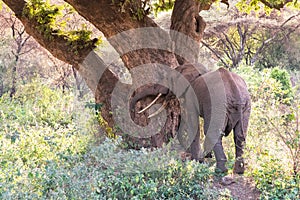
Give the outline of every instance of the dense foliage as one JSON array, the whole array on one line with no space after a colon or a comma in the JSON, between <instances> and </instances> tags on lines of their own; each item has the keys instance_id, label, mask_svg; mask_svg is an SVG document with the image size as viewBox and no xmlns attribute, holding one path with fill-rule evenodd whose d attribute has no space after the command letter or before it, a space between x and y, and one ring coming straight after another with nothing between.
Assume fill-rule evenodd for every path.
<instances>
[{"instance_id":1,"label":"dense foliage","mask_svg":"<svg viewBox=\"0 0 300 200\"><path fill-rule=\"evenodd\" d=\"M2 198L14 198L20 195L24 198L28 195L34 194L42 189L43 174L52 161L59 165L70 156L79 155L85 152L91 136L88 132L93 128L87 126L86 122L82 123L86 116L77 114L78 109L74 103L75 97L71 94L63 94L59 91L55 91L45 86L41 86L38 82L34 81L20 88L14 99L11 99L6 95L2 96L0 102L0 131L0 169L0 193Z\"/></svg>"},{"instance_id":2,"label":"dense foliage","mask_svg":"<svg viewBox=\"0 0 300 200\"><path fill-rule=\"evenodd\" d=\"M292 87L290 83L290 75L286 70L278 68L271 69L267 69L260 71L247 66L244 66L237 69L237 72L243 76L247 82L252 96L252 106L251 123L248 134L247 145L248 169L249 167L248 176L253 177L256 183L257 188L261 191L261 199L298 199L300 194L300 171L299 167L300 159L300 131L299 133L300 95L297 91L299 84Z\"/></svg>"},{"instance_id":3,"label":"dense foliage","mask_svg":"<svg viewBox=\"0 0 300 200\"><path fill-rule=\"evenodd\" d=\"M169 151L165 152L160 150L154 151L147 150L137 151L122 150L120 138L116 141L108 140L99 145L94 142L99 140L94 135L100 136L96 133L96 119L93 109L85 108L84 102L78 101L71 91L64 95L59 89L54 90L44 85L44 87L36 80L19 88L18 92L14 98L10 99L7 95L3 95L0 100L0 169L0 199L45 199L49 198L76 199L87 199L131 198L135 199L154 198L170 198L174 199L191 198L213 198L217 196L217 192L210 188L209 180L212 174L211 170L208 166L193 162L184 163L179 160Z\"/></svg>"}]
</instances>

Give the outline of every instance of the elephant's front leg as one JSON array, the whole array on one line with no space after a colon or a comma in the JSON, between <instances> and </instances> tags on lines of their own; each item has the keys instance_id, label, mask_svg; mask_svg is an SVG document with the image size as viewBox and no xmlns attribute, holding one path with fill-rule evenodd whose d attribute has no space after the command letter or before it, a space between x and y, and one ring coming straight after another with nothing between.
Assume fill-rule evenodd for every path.
<instances>
[{"instance_id":1,"label":"elephant's front leg","mask_svg":"<svg viewBox=\"0 0 300 200\"><path fill-rule=\"evenodd\" d=\"M190 150L192 155L192 159L202 162L203 162L202 158L201 157L201 153L200 138L200 131L198 126L197 131L197 132L193 141L191 145Z\"/></svg>"},{"instance_id":2,"label":"elephant's front leg","mask_svg":"<svg viewBox=\"0 0 300 200\"><path fill-rule=\"evenodd\" d=\"M218 140L213 149L216 159L217 164L216 165L216 170L217 172L226 173L228 170L225 165L227 161L227 158L224 152L222 144L222 136L220 136Z\"/></svg>"}]
</instances>

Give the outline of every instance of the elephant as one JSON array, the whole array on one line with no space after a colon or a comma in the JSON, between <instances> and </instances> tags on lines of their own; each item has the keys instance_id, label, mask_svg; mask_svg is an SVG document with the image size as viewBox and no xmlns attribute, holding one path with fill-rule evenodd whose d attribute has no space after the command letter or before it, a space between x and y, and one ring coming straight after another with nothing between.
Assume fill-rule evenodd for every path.
<instances>
[{"instance_id":1,"label":"elephant","mask_svg":"<svg viewBox=\"0 0 300 200\"><path fill-rule=\"evenodd\" d=\"M241 77L234 73L229 71L224 68L220 68L214 71L209 71L200 65L198 64L183 64L174 69L186 78L195 93L198 101L199 109L195 109L197 115L203 118L204 122L204 134L207 136L210 126L214 126L221 130L212 148L216 161L216 171L226 173L228 170L226 166L227 158L224 152L222 142L223 136L228 136L233 129L233 133L235 145L235 161L233 173L243 174L245 169L243 156L246 139L246 136L251 109L251 99L245 82ZM152 95L157 96L151 104L139 112L143 112L153 105L158 98L165 98L165 101L174 95L171 90L161 85L155 84L134 95L130 102L130 108L134 110L136 103L145 97ZM222 84L224 96L224 108L224 121L220 122L217 124L210 125L212 118L212 101L215 98L223 98L218 96L222 93L217 91L212 94L210 92L207 84L209 81L213 83L218 82ZM190 151L192 159L203 161L203 158L200 154L200 133L199 128L190 146ZM182 92L177 98L184 96ZM206 152L206 156L210 156L210 152ZM150 115L152 118L154 115Z\"/></svg>"}]
</instances>

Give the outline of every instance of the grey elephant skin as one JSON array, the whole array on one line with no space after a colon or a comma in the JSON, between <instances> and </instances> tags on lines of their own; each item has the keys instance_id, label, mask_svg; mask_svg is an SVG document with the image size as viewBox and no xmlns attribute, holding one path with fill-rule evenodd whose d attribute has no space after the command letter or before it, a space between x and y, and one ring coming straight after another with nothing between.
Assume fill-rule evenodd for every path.
<instances>
[{"instance_id":1,"label":"grey elephant skin","mask_svg":"<svg viewBox=\"0 0 300 200\"><path fill-rule=\"evenodd\" d=\"M223 68L219 68L218 70L209 72L205 68L198 64L186 64L177 67L176 70L188 80L197 97L198 102L198 106L188 105L186 106L194 106L195 108L189 109L197 113L196 114L204 119L204 134L214 134L215 140L213 143L212 147L216 160L216 171L223 172L227 172L226 164L227 158L224 152L222 142L222 136L228 136L233 129L233 133L235 145L235 155L236 159L234 167L234 173L243 174L245 169L243 156L246 139L246 136L251 109L251 102L249 93L245 81L238 75ZM162 94L160 98L165 98L166 100L175 96L169 89L159 85L155 85L152 87L147 88L137 94L131 99L130 104L131 109L134 109L136 102L146 97L152 95ZM201 154L200 139L200 132L198 126L197 131L189 148L192 155L192 159L202 161L204 156ZM219 107L223 113L224 120L219 120L218 124L212 124L214 115L212 105ZM221 83L220 91L216 90L213 94L209 89L208 82L216 82L216 84ZM222 105L213 105L214 98L218 98L221 93L225 94ZM188 88L176 88L177 90L182 91L182 94L176 94L177 98L188 98L185 94ZM216 127L212 130L220 130L220 133L209 133L210 127ZM205 154L210 154L210 152L205 152Z\"/></svg>"}]
</instances>

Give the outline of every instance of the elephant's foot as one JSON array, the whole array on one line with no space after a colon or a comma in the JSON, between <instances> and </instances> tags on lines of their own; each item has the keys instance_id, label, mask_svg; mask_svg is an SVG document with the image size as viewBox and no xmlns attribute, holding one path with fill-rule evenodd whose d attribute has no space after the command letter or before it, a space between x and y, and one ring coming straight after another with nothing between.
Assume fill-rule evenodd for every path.
<instances>
[{"instance_id":1,"label":"elephant's foot","mask_svg":"<svg viewBox=\"0 0 300 200\"><path fill-rule=\"evenodd\" d=\"M245 166L244 159L242 158L237 158L234 165L234 170L232 171L236 174L243 174L245 170Z\"/></svg>"},{"instance_id":2,"label":"elephant's foot","mask_svg":"<svg viewBox=\"0 0 300 200\"><path fill-rule=\"evenodd\" d=\"M218 142L216 144L213 149L216 159L216 170L214 171L222 173L226 173L228 170L225 165L227 161L227 159L225 153L224 153L222 144L221 137Z\"/></svg>"},{"instance_id":3,"label":"elephant's foot","mask_svg":"<svg viewBox=\"0 0 300 200\"><path fill-rule=\"evenodd\" d=\"M226 162L222 161L218 162L217 161L215 172L218 173L227 173L228 171L227 167L225 165Z\"/></svg>"}]
</instances>

